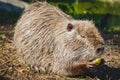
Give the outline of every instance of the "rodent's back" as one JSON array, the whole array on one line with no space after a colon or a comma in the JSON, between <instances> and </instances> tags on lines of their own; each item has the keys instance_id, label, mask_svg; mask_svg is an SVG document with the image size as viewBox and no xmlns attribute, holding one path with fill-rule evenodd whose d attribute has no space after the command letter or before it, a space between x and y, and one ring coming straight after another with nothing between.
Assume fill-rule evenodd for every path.
<instances>
[{"instance_id":1,"label":"rodent's back","mask_svg":"<svg viewBox=\"0 0 120 80\"><path fill-rule=\"evenodd\" d=\"M62 26L62 22L63 22L68 19L72 19L69 15L65 14L60 10L52 6L47 3L38 2L40 3L35 3L31 5L30 6L28 9L26 9L18 22L15 28L15 32L14 39L15 45L17 49L17 53L25 59L25 61L29 64L40 64L42 58L46 55L53 52L54 44L55 46L54 39L54 31L57 29L61 28L57 26L57 23L60 23L60 21ZM33 60L36 59L35 61ZM64 26L64 23L63 24Z\"/></svg>"}]
</instances>

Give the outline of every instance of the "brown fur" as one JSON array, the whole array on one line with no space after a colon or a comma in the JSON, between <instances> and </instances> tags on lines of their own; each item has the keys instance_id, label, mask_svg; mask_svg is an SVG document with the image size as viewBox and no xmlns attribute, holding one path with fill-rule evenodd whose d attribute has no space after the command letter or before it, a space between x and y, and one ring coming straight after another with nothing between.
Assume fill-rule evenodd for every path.
<instances>
[{"instance_id":1,"label":"brown fur","mask_svg":"<svg viewBox=\"0 0 120 80\"><path fill-rule=\"evenodd\" d=\"M72 76L81 74L87 71L90 67L88 66L89 64L88 60L95 58L98 54L96 52L96 48L100 46L103 42L103 40L100 35L98 31L95 27L92 21L84 20L75 20L70 16L62 12L62 11L55 7L47 3L43 3L39 2L31 5L30 6L28 9L26 9L18 22L15 28L15 32L14 39L15 45L17 49L17 52L20 58L22 58L26 63L37 67L40 71L57 73L57 74L69 76ZM70 31L67 30L67 26L69 23L73 25L73 29Z\"/></svg>"}]
</instances>

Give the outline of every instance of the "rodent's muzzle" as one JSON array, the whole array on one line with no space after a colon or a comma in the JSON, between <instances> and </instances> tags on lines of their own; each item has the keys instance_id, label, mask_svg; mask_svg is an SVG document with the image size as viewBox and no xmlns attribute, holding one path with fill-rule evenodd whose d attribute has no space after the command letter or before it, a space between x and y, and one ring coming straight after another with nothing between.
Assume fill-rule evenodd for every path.
<instances>
[{"instance_id":1,"label":"rodent's muzzle","mask_svg":"<svg viewBox=\"0 0 120 80\"><path fill-rule=\"evenodd\" d=\"M96 48L96 54L100 55L104 53L104 49L105 49L103 45L101 46Z\"/></svg>"},{"instance_id":2,"label":"rodent's muzzle","mask_svg":"<svg viewBox=\"0 0 120 80\"><path fill-rule=\"evenodd\" d=\"M96 51L94 52L98 55L102 55L104 53L105 47L105 43L103 39L100 44L96 47Z\"/></svg>"}]
</instances>

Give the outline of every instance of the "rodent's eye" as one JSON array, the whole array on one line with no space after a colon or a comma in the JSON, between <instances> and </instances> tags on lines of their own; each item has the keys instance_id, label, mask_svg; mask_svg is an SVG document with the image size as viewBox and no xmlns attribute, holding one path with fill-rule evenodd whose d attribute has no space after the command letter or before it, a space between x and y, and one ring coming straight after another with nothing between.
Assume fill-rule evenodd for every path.
<instances>
[{"instance_id":1,"label":"rodent's eye","mask_svg":"<svg viewBox=\"0 0 120 80\"><path fill-rule=\"evenodd\" d=\"M70 22L67 26L67 31L71 31L73 28L73 26Z\"/></svg>"}]
</instances>

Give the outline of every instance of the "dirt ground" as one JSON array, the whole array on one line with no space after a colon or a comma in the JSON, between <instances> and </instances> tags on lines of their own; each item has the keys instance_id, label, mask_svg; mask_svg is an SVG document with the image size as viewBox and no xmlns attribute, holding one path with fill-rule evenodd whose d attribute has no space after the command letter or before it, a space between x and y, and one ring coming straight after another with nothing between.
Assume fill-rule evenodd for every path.
<instances>
[{"instance_id":1,"label":"dirt ground","mask_svg":"<svg viewBox=\"0 0 120 80\"><path fill-rule=\"evenodd\" d=\"M27 64L25 64L22 60L18 60L15 55L16 53L16 51L13 46L13 41L14 29L14 25L0 25L0 80L120 80L120 33L113 33L115 34L107 33L103 34L104 40L105 38L106 46L105 44L106 49L105 50L105 54L101 57L103 57L105 61L105 65L103 65L83 75L76 77L73 78L61 76L53 74L42 74L38 72L31 70L30 69Z\"/></svg>"}]
</instances>

